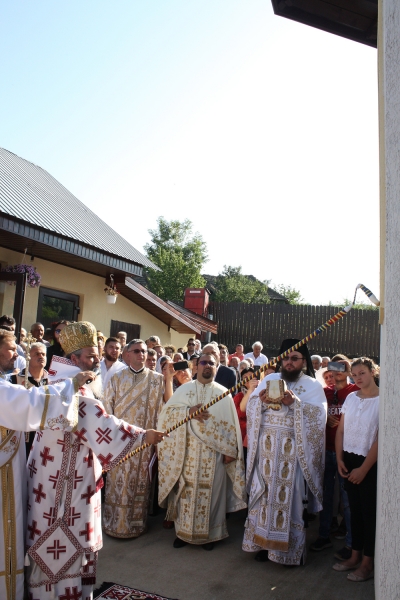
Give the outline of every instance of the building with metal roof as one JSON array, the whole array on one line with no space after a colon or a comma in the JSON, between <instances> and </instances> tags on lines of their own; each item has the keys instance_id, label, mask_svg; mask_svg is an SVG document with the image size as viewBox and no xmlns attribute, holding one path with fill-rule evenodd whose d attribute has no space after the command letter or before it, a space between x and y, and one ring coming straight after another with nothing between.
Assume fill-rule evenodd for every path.
<instances>
[{"instance_id":1,"label":"building with metal roof","mask_svg":"<svg viewBox=\"0 0 400 600\"><path fill-rule=\"evenodd\" d=\"M197 316L185 313L178 307L172 307L145 288L136 279L142 277L144 268L158 268L70 192L44 169L4 149L0 149L0 263L2 268L21 263L33 265L41 275L41 288L25 288L25 279L19 275L16 288L3 283L11 279L9 275L0 272L0 312L15 315L18 323L28 329L37 319L47 325L60 318L71 320L90 320L107 335L123 329L136 333L133 337L159 335L163 342L183 346L187 336L217 328L215 324L199 323ZM116 306L106 305L103 286L110 283L111 274L120 295Z\"/></svg>"}]
</instances>

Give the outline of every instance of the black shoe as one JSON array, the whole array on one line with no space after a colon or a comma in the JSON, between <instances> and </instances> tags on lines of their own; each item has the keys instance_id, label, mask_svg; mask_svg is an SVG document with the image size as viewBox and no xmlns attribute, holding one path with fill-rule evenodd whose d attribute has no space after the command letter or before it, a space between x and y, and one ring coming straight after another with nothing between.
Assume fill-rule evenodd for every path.
<instances>
[{"instance_id":1,"label":"black shoe","mask_svg":"<svg viewBox=\"0 0 400 600\"><path fill-rule=\"evenodd\" d=\"M204 544L203 543L202 548L207 551L212 551L214 547L214 542L210 542L208 543Z\"/></svg>"},{"instance_id":2,"label":"black shoe","mask_svg":"<svg viewBox=\"0 0 400 600\"><path fill-rule=\"evenodd\" d=\"M312 545L311 543L310 549L311 551L315 551L317 552L327 548L331 548L333 545L330 539L331 538L325 538L319 537Z\"/></svg>"},{"instance_id":3,"label":"black shoe","mask_svg":"<svg viewBox=\"0 0 400 600\"><path fill-rule=\"evenodd\" d=\"M268 561L268 551L266 550L261 550L255 555L254 559L259 562L264 562Z\"/></svg>"},{"instance_id":4,"label":"black shoe","mask_svg":"<svg viewBox=\"0 0 400 600\"><path fill-rule=\"evenodd\" d=\"M189 543L180 539L181 538L176 538L173 543L173 547L176 548L180 548L185 546Z\"/></svg>"},{"instance_id":5,"label":"black shoe","mask_svg":"<svg viewBox=\"0 0 400 600\"><path fill-rule=\"evenodd\" d=\"M335 553L334 556L336 558L343 561L346 560L350 559L352 554L352 549L346 546L340 550Z\"/></svg>"}]
</instances>

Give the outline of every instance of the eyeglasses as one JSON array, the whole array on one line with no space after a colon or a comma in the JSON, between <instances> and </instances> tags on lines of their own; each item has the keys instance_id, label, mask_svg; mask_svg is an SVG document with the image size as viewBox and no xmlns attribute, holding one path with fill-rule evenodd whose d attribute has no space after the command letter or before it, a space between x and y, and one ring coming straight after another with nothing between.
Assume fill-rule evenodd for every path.
<instances>
[{"instance_id":1,"label":"eyeglasses","mask_svg":"<svg viewBox=\"0 0 400 600\"><path fill-rule=\"evenodd\" d=\"M292 357L286 357L282 359L282 362L288 362L286 361L296 362L300 360L304 360L304 357L298 357L294 356Z\"/></svg>"},{"instance_id":2,"label":"eyeglasses","mask_svg":"<svg viewBox=\"0 0 400 600\"><path fill-rule=\"evenodd\" d=\"M208 365L212 367L215 366L216 363L209 361L202 360L197 364L199 364L203 366L204 366Z\"/></svg>"},{"instance_id":3,"label":"eyeglasses","mask_svg":"<svg viewBox=\"0 0 400 600\"><path fill-rule=\"evenodd\" d=\"M140 353L144 354L148 351L144 349L132 349L134 350L130 350L127 352L132 352L136 354Z\"/></svg>"},{"instance_id":4,"label":"eyeglasses","mask_svg":"<svg viewBox=\"0 0 400 600\"><path fill-rule=\"evenodd\" d=\"M195 344L193 343L189 343L187 344L188 348L190 346L195 346Z\"/></svg>"}]
</instances>

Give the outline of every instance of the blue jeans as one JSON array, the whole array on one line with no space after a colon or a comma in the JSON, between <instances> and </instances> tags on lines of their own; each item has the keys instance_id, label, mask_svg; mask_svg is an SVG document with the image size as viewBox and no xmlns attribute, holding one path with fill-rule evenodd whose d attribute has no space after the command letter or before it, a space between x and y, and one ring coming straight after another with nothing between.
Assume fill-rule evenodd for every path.
<instances>
[{"instance_id":1,"label":"blue jeans","mask_svg":"<svg viewBox=\"0 0 400 600\"><path fill-rule=\"evenodd\" d=\"M351 531L350 510L348 497L344 487L344 481L337 471L337 466L336 453L332 451L326 451L325 462L323 501L323 509L320 515L320 519L319 536L323 538L329 538L333 512L333 501L335 481L337 476L339 479L345 522L347 531L345 541L346 546L351 547L352 545Z\"/></svg>"}]
</instances>

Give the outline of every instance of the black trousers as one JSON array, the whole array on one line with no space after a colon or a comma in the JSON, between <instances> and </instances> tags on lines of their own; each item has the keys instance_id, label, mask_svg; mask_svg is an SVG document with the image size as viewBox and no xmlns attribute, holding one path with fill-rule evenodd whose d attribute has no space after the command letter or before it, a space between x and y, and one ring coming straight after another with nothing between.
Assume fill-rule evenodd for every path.
<instances>
[{"instance_id":1,"label":"black trousers","mask_svg":"<svg viewBox=\"0 0 400 600\"><path fill-rule=\"evenodd\" d=\"M345 479L345 486L348 496L351 514L352 549L361 552L363 551L365 556L374 557L375 545L376 523L377 483L377 463L371 467L364 480L359 484L354 484ZM346 467L349 472L363 464L365 457L352 453L344 452L344 460Z\"/></svg>"}]
</instances>

